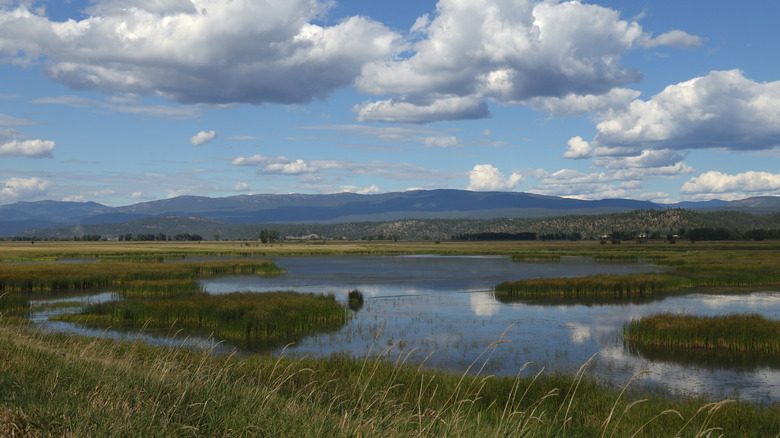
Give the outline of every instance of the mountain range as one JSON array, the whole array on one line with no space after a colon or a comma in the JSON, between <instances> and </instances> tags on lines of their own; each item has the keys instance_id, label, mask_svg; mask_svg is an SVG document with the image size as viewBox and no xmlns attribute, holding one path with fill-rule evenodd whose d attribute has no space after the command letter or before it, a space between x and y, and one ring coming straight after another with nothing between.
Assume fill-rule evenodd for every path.
<instances>
[{"instance_id":1,"label":"mountain range","mask_svg":"<svg viewBox=\"0 0 780 438\"><path fill-rule=\"evenodd\" d=\"M350 193L328 194L270 194L244 195L216 198L197 196L184 196L117 207L112 207L93 202L41 201L0 205L0 236L10 236L34 229L73 225L118 224L139 219L166 216L195 217L235 224L285 223L290 224L329 224L371 221L387 221L405 219L468 219L523 218L614 213L638 210L681 208L705 211L720 210L735 210L761 214L780 210L780 197L758 197L729 202L719 200L665 204L626 199L582 200L517 192L482 192L442 189L365 195Z\"/></svg>"}]
</instances>

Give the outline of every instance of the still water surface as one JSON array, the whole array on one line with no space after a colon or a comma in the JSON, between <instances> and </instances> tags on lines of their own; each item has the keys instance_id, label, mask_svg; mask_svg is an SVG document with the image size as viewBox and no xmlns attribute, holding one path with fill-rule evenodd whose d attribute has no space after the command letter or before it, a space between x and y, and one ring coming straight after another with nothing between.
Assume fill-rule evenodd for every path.
<instances>
[{"instance_id":1,"label":"still water surface","mask_svg":"<svg viewBox=\"0 0 780 438\"><path fill-rule=\"evenodd\" d=\"M485 365L483 373L515 375L527 361L534 364L523 373L531 375L544 367L546 372L574 372L592 356L597 354L587 374L621 386L639 371L650 371L640 381L661 385L674 392L780 402L780 364L776 357L753 357L746 360L727 356L673 355L650 351L638 351L623 344L621 333L624 322L646 315L663 312L714 315L734 313L759 313L773 319L780 319L780 291L770 290L739 294L721 294L703 291L639 301L586 303L500 302L491 295L491 289L502 281L544 277L570 277L606 273L658 272L663 269L648 263L598 263L588 258L572 257L549 263L516 263L503 256L320 256L316 257L280 257L273 260L288 273L274 278L230 277L202 281L207 291L214 294L242 291L264 292L282 290L333 294L341 301L346 301L348 291L358 288L364 295L364 305L342 330L308 337L287 348L285 354L316 356L343 353L358 357L379 353L393 346L388 355L393 358L410 353L407 363L417 364L425 360L426 366L462 372L476 361L476 369ZM78 331L72 325L48 323L56 330ZM148 333L142 336L150 342L166 342ZM487 346L500 339L508 341L486 351ZM105 331L86 331L91 334L112 335ZM101 295L90 300L106 299L111 295ZM271 353L280 354L281 347Z\"/></svg>"},{"instance_id":2,"label":"still water surface","mask_svg":"<svg viewBox=\"0 0 780 438\"><path fill-rule=\"evenodd\" d=\"M227 278L205 281L204 285L209 292L294 290L301 292L332 293L345 302L348 290L357 289L364 293L365 303L348 325L338 332L312 336L297 343L289 351L301 355L318 355L343 352L359 357L398 344L390 353L396 357L403 347L408 351L415 349L409 360L416 364L432 353L426 365L457 371L464 370L507 330L503 338L509 341L492 350L484 372L514 376L527 361L535 364L529 372L545 367L547 371L574 372L593 355L597 353L589 374L618 383L626 382L638 371L651 371L644 381L689 394L705 394L780 401L780 365L775 358L753 358L743 361L720 357L669 357L653 352L637 352L623 346L622 329L624 322L646 315L663 312L717 315L732 313L760 313L770 318L780 319L780 291L762 291L746 294L690 293L651 300L580 304L552 304L541 302L500 303L491 296L490 289L502 281L544 277L570 277L606 273L656 272L663 269L648 263L597 263L588 258L572 257L553 263L516 263L503 256L466 257L450 256L331 256L325 257L287 257L274 259L278 266L290 272L278 278ZM384 327L376 343L375 337L384 323Z\"/></svg>"}]
</instances>

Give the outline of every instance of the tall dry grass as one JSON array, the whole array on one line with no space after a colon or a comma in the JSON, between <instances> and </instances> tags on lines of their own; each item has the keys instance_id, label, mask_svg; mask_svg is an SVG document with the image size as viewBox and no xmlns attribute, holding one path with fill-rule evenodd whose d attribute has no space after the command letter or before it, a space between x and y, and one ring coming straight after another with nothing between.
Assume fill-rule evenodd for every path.
<instances>
[{"instance_id":1,"label":"tall dry grass","mask_svg":"<svg viewBox=\"0 0 780 438\"><path fill-rule=\"evenodd\" d=\"M0 431L24 431L31 436L210 436L383 437L502 436L544 437L571 436L774 436L780 428L779 408L738 402L672 398L652 393L637 397L633 379L622 389L609 389L589 378L591 362L587 363L573 376L550 375L521 368L515 378L501 378L483 374L484 365L504 342L503 338L488 346L467 373L451 374L409 366L406 362L411 352L391 346L360 359L337 356L317 359L257 356L215 355L208 349L195 351L185 349L154 347L138 342L115 343L110 340L41 332L18 325L0 322ZM379 346L380 331L374 341Z\"/></svg>"}]
</instances>

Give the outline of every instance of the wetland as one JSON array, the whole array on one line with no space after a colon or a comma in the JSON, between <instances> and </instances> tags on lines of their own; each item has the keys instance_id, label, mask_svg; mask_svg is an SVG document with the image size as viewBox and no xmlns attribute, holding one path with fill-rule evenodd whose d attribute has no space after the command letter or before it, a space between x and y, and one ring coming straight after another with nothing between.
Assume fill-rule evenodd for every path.
<instances>
[{"instance_id":1,"label":"wetland","mask_svg":"<svg viewBox=\"0 0 780 438\"><path fill-rule=\"evenodd\" d=\"M170 250L133 248L132 255L113 253L104 246L81 247L77 264L47 260L45 264L114 267L118 262L143 266L127 270L135 273L121 282L113 278L89 288L72 286L24 290L17 274L14 288L3 293L16 300L5 312L7 316L19 314L19 295L28 298L31 309L25 314L37 331L67 336L95 336L115 342L142 342L160 348L191 346L187 350L243 359L291 357L297 364L313 358L367 363L369 357L382 357L413 368L451 375L488 376L509 380L520 373L578 376L584 363L593 384L615 391L636 377L639 394L667 394L661 398L716 400L734 398L776 410L780 397L780 363L776 351L700 352L694 349L676 353L654 345L642 345L624 340L624 326L641 318L662 314L720 317L736 314L755 314L767 320L780 320L780 288L773 276L778 263L778 247L766 244L753 249L736 243L722 248L698 246L626 246L616 249L583 244L544 246L502 244L445 246L432 243L402 246L331 247L329 253L321 248L240 247L227 245ZM340 305L341 321L265 343L217 331L221 314L205 328L200 322L195 330L171 312L178 299L191 303L200 299L204 306L216 308L218 302L235 302L233 310L263 305L251 301L260 296L275 296L280 290L300 296L318 296ZM673 276L672 287L647 289L639 285L640 293L610 293L591 296L534 293L529 296L507 296L499 293L501 283L555 281L570 287L584 278L645 278L652 283ZM122 318L112 321L86 320L86 315L100 314L96 309L143 299L168 315L164 322L155 324L143 317L130 324ZM725 278L723 272L709 273L694 261L715 265L753 266L719 283L712 278ZM176 286L165 286L170 279L152 278L160 269L178 273ZM35 269L35 256L28 254L24 263L16 262L13 269ZM105 313L120 315L130 311L114 309ZM209 270L194 269L197 264L209 264ZM359 290L360 302L348 298ZM232 331L245 333L245 325Z\"/></svg>"}]
</instances>

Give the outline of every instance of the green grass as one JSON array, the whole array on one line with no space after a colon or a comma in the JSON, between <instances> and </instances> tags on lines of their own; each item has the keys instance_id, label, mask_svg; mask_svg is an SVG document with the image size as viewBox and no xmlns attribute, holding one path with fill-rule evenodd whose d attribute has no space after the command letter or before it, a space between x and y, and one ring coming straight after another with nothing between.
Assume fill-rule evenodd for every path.
<instances>
[{"instance_id":1,"label":"green grass","mask_svg":"<svg viewBox=\"0 0 780 438\"><path fill-rule=\"evenodd\" d=\"M567 436L671 436L692 437L713 435L773 437L780 428L780 408L735 401L716 402L701 398L678 399L655 393L638 397L633 388L638 382L625 382L625 390L605 388L589 376L588 363L575 375L535 374L519 369L517 378L482 375L479 370L502 341L487 346L483 355L475 359L470 373L456 374L422 370L404 364L408 352L389 348L373 358L352 359L341 356L311 359L259 356L213 355L209 352L151 346L138 342L114 342L109 340L43 332L15 324L0 323L0 435L47 436L210 436L381 437L506 436L542 437Z\"/></svg>"},{"instance_id":2,"label":"green grass","mask_svg":"<svg viewBox=\"0 0 780 438\"><path fill-rule=\"evenodd\" d=\"M85 306L80 313L57 316L56 320L76 322L105 327L118 326L131 329L160 328L183 329L186 334L213 334L216 339L247 343L291 342L307 334L340 328L346 321L348 314L344 306L338 303L332 295L303 294L291 292L255 293L236 293L220 295L201 294L151 299L133 297L125 300L100 303Z\"/></svg>"},{"instance_id":3,"label":"green grass","mask_svg":"<svg viewBox=\"0 0 780 438\"><path fill-rule=\"evenodd\" d=\"M623 331L624 339L631 343L661 347L676 350L719 350L735 352L766 353L780 356L780 320L770 320L758 314L733 314L725 316L711 317L688 315L658 314L631 321L625 324Z\"/></svg>"}]
</instances>

